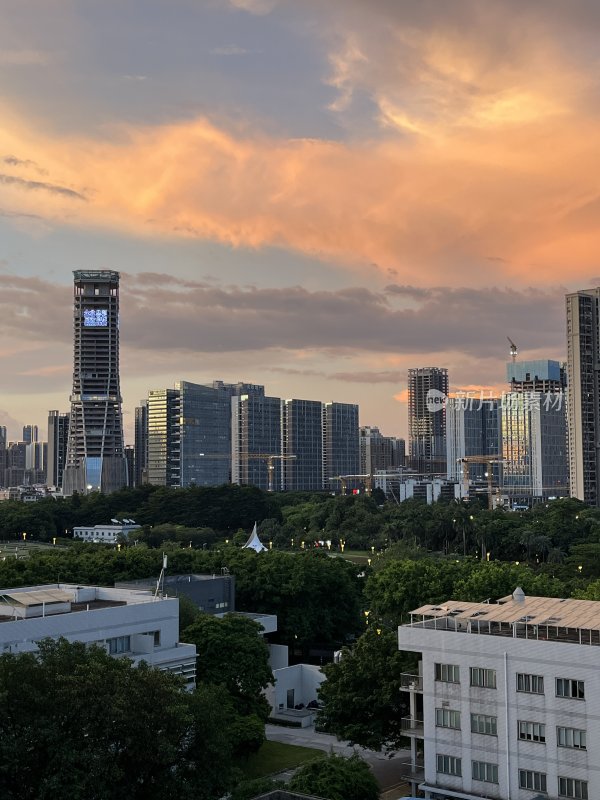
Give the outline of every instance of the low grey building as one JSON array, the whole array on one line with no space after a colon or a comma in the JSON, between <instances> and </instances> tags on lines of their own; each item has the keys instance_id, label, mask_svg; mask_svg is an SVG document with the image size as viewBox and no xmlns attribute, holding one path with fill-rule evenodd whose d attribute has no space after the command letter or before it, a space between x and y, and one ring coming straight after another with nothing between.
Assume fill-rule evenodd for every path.
<instances>
[{"instance_id":1,"label":"low grey building","mask_svg":"<svg viewBox=\"0 0 600 800\"><path fill-rule=\"evenodd\" d=\"M216 575L188 574L186 575L177 575L165 576L162 585L162 592L164 596L172 597L187 596L201 611L211 614L221 614L235 611L235 576L228 574ZM158 578L147 578L133 581L118 582L114 585L119 588L155 590Z\"/></svg>"}]
</instances>

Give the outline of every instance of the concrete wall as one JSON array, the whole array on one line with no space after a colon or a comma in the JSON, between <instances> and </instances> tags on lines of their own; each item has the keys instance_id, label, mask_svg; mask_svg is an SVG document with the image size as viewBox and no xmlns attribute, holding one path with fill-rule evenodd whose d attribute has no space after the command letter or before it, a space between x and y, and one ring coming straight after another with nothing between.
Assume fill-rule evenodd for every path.
<instances>
[{"instance_id":1,"label":"concrete wall","mask_svg":"<svg viewBox=\"0 0 600 800\"><path fill-rule=\"evenodd\" d=\"M306 706L310 702L317 699L317 690L325 678L319 667L305 664L299 664L280 669L274 671L275 685L271 691L269 699L274 710L278 710L280 706L287 707L287 690L294 690L294 706L302 703Z\"/></svg>"}]
</instances>

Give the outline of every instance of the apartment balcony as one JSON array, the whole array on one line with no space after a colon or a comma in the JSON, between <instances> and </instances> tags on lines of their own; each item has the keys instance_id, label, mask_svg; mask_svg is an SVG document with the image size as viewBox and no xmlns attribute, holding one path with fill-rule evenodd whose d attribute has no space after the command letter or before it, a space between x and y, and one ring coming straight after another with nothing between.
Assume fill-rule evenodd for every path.
<instances>
[{"instance_id":1,"label":"apartment balcony","mask_svg":"<svg viewBox=\"0 0 600 800\"><path fill-rule=\"evenodd\" d=\"M407 673L402 673L400 677L400 689L405 690L414 691L422 693L423 691L423 678L419 675Z\"/></svg>"},{"instance_id":2,"label":"apartment balcony","mask_svg":"<svg viewBox=\"0 0 600 800\"><path fill-rule=\"evenodd\" d=\"M424 763L422 756L415 760L409 756L401 756L394 759L395 764L399 764L399 768L398 772L401 777L407 781L416 782L423 782L425 778Z\"/></svg>"},{"instance_id":3,"label":"apartment balcony","mask_svg":"<svg viewBox=\"0 0 600 800\"><path fill-rule=\"evenodd\" d=\"M423 736L424 727L423 726L423 718L421 714L413 717L405 717L401 719L401 729L407 736Z\"/></svg>"}]
</instances>

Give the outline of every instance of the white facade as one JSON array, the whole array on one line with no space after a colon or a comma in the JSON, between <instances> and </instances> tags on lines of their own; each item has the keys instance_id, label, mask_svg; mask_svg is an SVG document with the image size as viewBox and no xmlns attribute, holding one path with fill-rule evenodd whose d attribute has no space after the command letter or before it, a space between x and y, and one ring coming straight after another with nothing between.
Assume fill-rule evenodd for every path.
<instances>
[{"instance_id":1,"label":"white facade","mask_svg":"<svg viewBox=\"0 0 600 800\"><path fill-rule=\"evenodd\" d=\"M120 537L127 537L133 531L140 529L141 526L135 523L119 522L115 524L90 526L78 526L73 528L73 537L87 542L111 544L116 544Z\"/></svg>"},{"instance_id":2,"label":"white facade","mask_svg":"<svg viewBox=\"0 0 600 800\"><path fill-rule=\"evenodd\" d=\"M35 652L40 639L65 637L68 641L76 641L103 646L111 655L127 657L137 664L144 660L151 666L182 675L190 688L194 686L196 670L196 645L179 643L179 600L175 598L155 598L151 592L65 584L48 585L0 590L0 653Z\"/></svg>"},{"instance_id":3,"label":"white facade","mask_svg":"<svg viewBox=\"0 0 600 800\"><path fill-rule=\"evenodd\" d=\"M583 800L600 798L600 606L598 602L525 597L520 591L496 604L451 602L419 609L412 614L412 624L399 627L399 650L421 653L419 675L405 677L403 688L410 692L410 717L403 721L406 732L412 737L412 781L432 800L495 798L502 800L575 797Z\"/></svg>"}]
</instances>

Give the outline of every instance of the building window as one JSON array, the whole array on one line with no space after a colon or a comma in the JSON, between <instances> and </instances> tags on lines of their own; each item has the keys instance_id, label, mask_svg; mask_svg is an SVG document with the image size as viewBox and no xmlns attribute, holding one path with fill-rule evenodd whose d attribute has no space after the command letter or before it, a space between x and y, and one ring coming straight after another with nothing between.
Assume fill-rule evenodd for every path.
<instances>
[{"instance_id":1,"label":"building window","mask_svg":"<svg viewBox=\"0 0 600 800\"><path fill-rule=\"evenodd\" d=\"M558 793L560 797L572 798L576 798L576 800L588 800L588 785L586 781L558 776Z\"/></svg>"},{"instance_id":2,"label":"building window","mask_svg":"<svg viewBox=\"0 0 600 800\"><path fill-rule=\"evenodd\" d=\"M109 653L111 655L116 655L130 651L130 636L121 636L108 639Z\"/></svg>"},{"instance_id":3,"label":"building window","mask_svg":"<svg viewBox=\"0 0 600 800\"><path fill-rule=\"evenodd\" d=\"M454 664L447 664L435 663L435 680L438 681L452 683L460 683L459 666Z\"/></svg>"},{"instance_id":4,"label":"building window","mask_svg":"<svg viewBox=\"0 0 600 800\"><path fill-rule=\"evenodd\" d=\"M480 714L471 714L471 732L496 736L497 734L497 719L495 716L491 716Z\"/></svg>"},{"instance_id":5,"label":"building window","mask_svg":"<svg viewBox=\"0 0 600 800\"><path fill-rule=\"evenodd\" d=\"M523 789L545 793L547 792L547 785L546 774L530 770L519 770L519 787Z\"/></svg>"},{"instance_id":6,"label":"building window","mask_svg":"<svg viewBox=\"0 0 600 800\"><path fill-rule=\"evenodd\" d=\"M496 670L492 669L470 667L470 685L473 687L491 688L496 689Z\"/></svg>"},{"instance_id":7,"label":"building window","mask_svg":"<svg viewBox=\"0 0 600 800\"><path fill-rule=\"evenodd\" d=\"M441 708L435 708L435 714L436 726L445 728L460 729L460 712L458 711Z\"/></svg>"},{"instance_id":8,"label":"building window","mask_svg":"<svg viewBox=\"0 0 600 800\"><path fill-rule=\"evenodd\" d=\"M586 731L584 730L558 726L556 730L557 734L557 745L561 747L584 750L587 750L586 741Z\"/></svg>"},{"instance_id":9,"label":"building window","mask_svg":"<svg viewBox=\"0 0 600 800\"><path fill-rule=\"evenodd\" d=\"M498 765L493 763L477 761L472 761L472 778L475 780L497 784L499 783L498 774Z\"/></svg>"},{"instance_id":10,"label":"building window","mask_svg":"<svg viewBox=\"0 0 600 800\"><path fill-rule=\"evenodd\" d=\"M447 755L437 754L436 757L436 764L437 772L458 777L462 776L461 759L457 757Z\"/></svg>"},{"instance_id":11,"label":"building window","mask_svg":"<svg viewBox=\"0 0 600 800\"><path fill-rule=\"evenodd\" d=\"M523 740L544 743L546 742L546 737L545 724L527 721L518 721L518 739Z\"/></svg>"},{"instance_id":12,"label":"building window","mask_svg":"<svg viewBox=\"0 0 600 800\"><path fill-rule=\"evenodd\" d=\"M584 686L584 682L582 681L564 678L556 678L556 696L560 697L585 700Z\"/></svg>"},{"instance_id":13,"label":"building window","mask_svg":"<svg viewBox=\"0 0 600 800\"><path fill-rule=\"evenodd\" d=\"M538 694L544 694L544 680L543 676L523 673L517 673L517 692L533 693Z\"/></svg>"}]
</instances>

